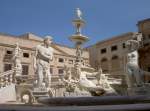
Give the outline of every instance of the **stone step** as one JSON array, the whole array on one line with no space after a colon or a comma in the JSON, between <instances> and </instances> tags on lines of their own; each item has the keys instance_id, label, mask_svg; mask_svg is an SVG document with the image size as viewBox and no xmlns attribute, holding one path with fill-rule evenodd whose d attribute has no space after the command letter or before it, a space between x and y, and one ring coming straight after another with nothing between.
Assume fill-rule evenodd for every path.
<instances>
[{"instance_id":1,"label":"stone step","mask_svg":"<svg viewBox=\"0 0 150 111\"><path fill-rule=\"evenodd\" d=\"M49 97L48 93L47 95L33 95L36 97Z\"/></svg>"},{"instance_id":2,"label":"stone step","mask_svg":"<svg viewBox=\"0 0 150 111\"><path fill-rule=\"evenodd\" d=\"M47 94L49 92L45 91L41 91L37 92L31 92L34 94Z\"/></svg>"},{"instance_id":3,"label":"stone step","mask_svg":"<svg viewBox=\"0 0 150 111\"><path fill-rule=\"evenodd\" d=\"M150 103L142 103L138 104L133 104L117 105L104 105L88 106L51 106L35 105L31 105L33 106L28 105L18 104L19 105L15 104L8 104L10 105L5 104L1 104L0 107L0 111L34 111L32 110L37 111L150 111Z\"/></svg>"},{"instance_id":4,"label":"stone step","mask_svg":"<svg viewBox=\"0 0 150 111\"><path fill-rule=\"evenodd\" d=\"M35 98L47 97L48 99L49 95L47 91L33 91L32 93Z\"/></svg>"},{"instance_id":5,"label":"stone step","mask_svg":"<svg viewBox=\"0 0 150 111\"><path fill-rule=\"evenodd\" d=\"M47 98L40 98L39 97L38 102L48 105L55 105L59 106L57 105L64 106L74 105L81 106L98 105L107 105L128 104L143 103L150 103L150 96L141 95L139 96L109 96L93 97L63 97Z\"/></svg>"}]
</instances>

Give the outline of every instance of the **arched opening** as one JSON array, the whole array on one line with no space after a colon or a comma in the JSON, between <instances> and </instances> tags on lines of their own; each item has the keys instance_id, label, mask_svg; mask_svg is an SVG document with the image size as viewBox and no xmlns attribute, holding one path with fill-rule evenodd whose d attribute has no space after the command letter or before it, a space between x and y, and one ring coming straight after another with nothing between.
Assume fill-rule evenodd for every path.
<instances>
[{"instance_id":1,"label":"arched opening","mask_svg":"<svg viewBox=\"0 0 150 111\"><path fill-rule=\"evenodd\" d=\"M109 67L107 58L102 58L101 61L101 67L104 73L108 73L109 71Z\"/></svg>"},{"instance_id":2,"label":"arched opening","mask_svg":"<svg viewBox=\"0 0 150 111\"><path fill-rule=\"evenodd\" d=\"M111 62L112 70L111 68L112 71L116 71L120 68L120 64L119 57L117 55L113 55L115 56L112 56L112 64Z\"/></svg>"}]
</instances>

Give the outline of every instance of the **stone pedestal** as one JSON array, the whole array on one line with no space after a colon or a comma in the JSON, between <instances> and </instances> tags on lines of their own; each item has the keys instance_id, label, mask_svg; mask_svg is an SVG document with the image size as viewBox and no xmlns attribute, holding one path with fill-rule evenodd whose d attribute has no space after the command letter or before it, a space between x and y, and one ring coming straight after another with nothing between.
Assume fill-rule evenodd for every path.
<instances>
[{"instance_id":1,"label":"stone pedestal","mask_svg":"<svg viewBox=\"0 0 150 111\"><path fill-rule=\"evenodd\" d=\"M68 105L77 106L85 106L87 107L91 105L107 105L105 106L110 105L119 105L119 106L124 104L125 106L125 104L130 105L128 104L143 103L149 103L150 101L150 97L146 95L140 95L136 96L109 96L93 97L64 97L48 98L42 98L38 99L39 102L50 106L54 105L57 106L70 106ZM110 110L108 111L117 111L112 109ZM121 110L116 110L119 111Z\"/></svg>"},{"instance_id":2,"label":"stone pedestal","mask_svg":"<svg viewBox=\"0 0 150 111\"><path fill-rule=\"evenodd\" d=\"M10 84L12 85L9 85L5 87L0 88L0 103L5 103L11 101L16 101L16 95L15 84Z\"/></svg>"},{"instance_id":3,"label":"stone pedestal","mask_svg":"<svg viewBox=\"0 0 150 111\"><path fill-rule=\"evenodd\" d=\"M33 92L32 93L36 100L37 99L41 97L49 97L50 95L50 90L49 90L45 88L34 88Z\"/></svg>"},{"instance_id":4,"label":"stone pedestal","mask_svg":"<svg viewBox=\"0 0 150 111\"><path fill-rule=\"evenodd\" d=\"M138 87L128 88L127 91L128 95L150 95L150 84L145 84L145 85Z\"/></svg>"}]
</instances>

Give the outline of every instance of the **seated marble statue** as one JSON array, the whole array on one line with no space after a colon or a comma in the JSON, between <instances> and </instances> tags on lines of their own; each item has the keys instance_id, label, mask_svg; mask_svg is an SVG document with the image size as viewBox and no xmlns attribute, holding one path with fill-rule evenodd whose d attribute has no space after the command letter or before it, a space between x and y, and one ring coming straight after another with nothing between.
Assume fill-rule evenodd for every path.
<instances>
[{"instance_id":1,"label":"seated marble statue","mask_svg":"<svg viewBox=\"0 0 150 111\"><path fill-rule=\"evenodd\" d=\"M44 39L44 44L39 45L36 47L36 51L34 59L34 67L35 71L37 74L37 85L40 89L41 88L43 87L43 83L45 83L46 88L50 88L51 81L50 66L50 62L52 61L53 57L53 48L51 46L52 41L52 37L48 36L47 35Z\"/></svg>"},{"instance_id":2,"label":"seated marble statue","mask_svg":"<svg viewBox=\"0 0 150 111\"><path fill-rule=\"evenodd\" d=\"M79 76L76 76L75 71L74 72L73 68L71 72L71 68L70 68L66 66L64 68L64 77L62 79L63 83L64 83L66 88L68 92L73 92L77 90L75 89L82 91L86 91L90 93L91 93L91 95L95 96L99 96L104 94L108 95L109 94L116 94L115 90L111 87L107 80L107 77L103 74L101 73L103 73L101 68L99 68L98 72L93 68L89 66L84 66L80 67L80 68L79 72L80 70ZM88 78L90 77L94 78L93 77L97 80L97 84Z\"/></svg>"},{"instance_id":3,"label":"seated marble statue","mask_svg":"<svg viewBox=\"0 0 150 111\"><path fill-rule=\"evenodd\" d=\"M92 68L88 67L90 68L86 67L87 68L83 67L83 69L81 68L82 70L79 81L80 85L84 88L94 93L96 94L94 95L104 95L102 94L107 95L112 95L117 94L115 90L111 87L105 74L103 74L102 70L100 67L98 71L92 70L94 71L90 71L88 70ZM91 76L96 77L97 83L97 84L87 78L87 76Z\"/></svg>"}]
</instances>

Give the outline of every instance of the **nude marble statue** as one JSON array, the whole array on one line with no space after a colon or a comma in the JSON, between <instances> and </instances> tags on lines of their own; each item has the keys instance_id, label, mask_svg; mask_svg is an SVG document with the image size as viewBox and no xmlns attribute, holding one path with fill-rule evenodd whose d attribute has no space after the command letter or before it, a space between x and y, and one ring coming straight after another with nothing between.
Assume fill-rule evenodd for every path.
<instances>
[{"instance_id":1,"label":"nude marble statue","mask_svg":"<svg viewBox=\"0 0 150 111\"><path fill-rule=\"evenodd\" d=\"M128 47L127 62L127 66L126 64L127 72L127 83L129 88L135 87L135 86L139 87L137 86L142 86L143 84L142 74L141 71L142 71L139 66L138 63L138 51L140 44L140 40L141 40L138 35L137 36L136 34L137 38L136 40L132 39L134 40L128 40L126 43L127 49ZM141 35L140 36L141 38Z\"/></svg>"},{"instance_id":2,"label":"nude marble statue","mask_svg":"<svg viewBox=\"0 0 150 111\"><path fill-rule=\"evenodd\" d=\"M46 36L44 39L44 43L40 45L39 44L36 48L36 51L34 61L34 67L35 71L37 74L37 86L40 88L44 87L43 86L44 83L46 88L50 88L51 81L50 66L50 62L52 61L53 57L53 48L51 46L52 41L52 37L50 36Z\"/></svg>"}]
</instances>

